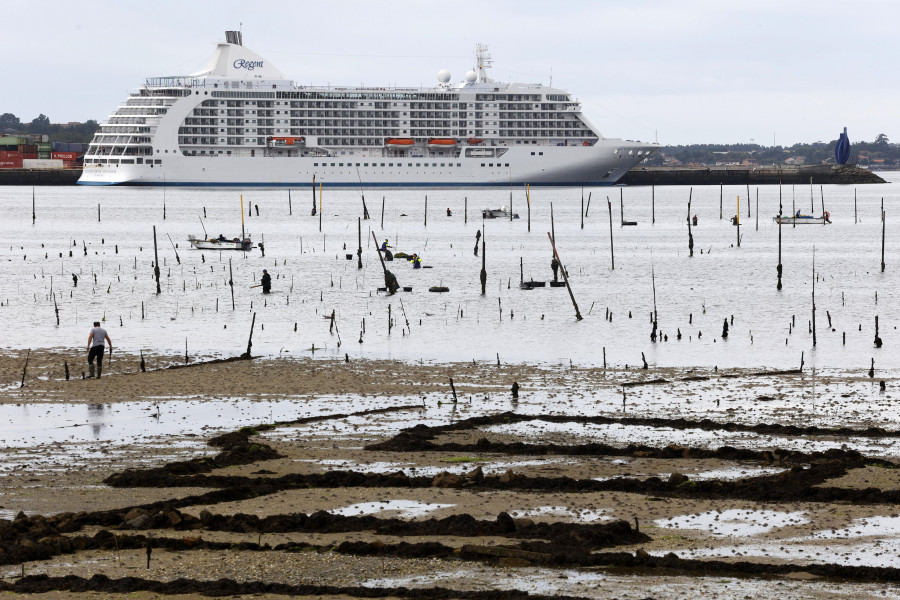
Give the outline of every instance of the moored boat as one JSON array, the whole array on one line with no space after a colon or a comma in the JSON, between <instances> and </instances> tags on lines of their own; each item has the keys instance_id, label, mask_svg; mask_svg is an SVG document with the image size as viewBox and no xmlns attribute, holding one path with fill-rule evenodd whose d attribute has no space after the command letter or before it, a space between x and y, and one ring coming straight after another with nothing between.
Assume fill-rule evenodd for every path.
<instances>
[{"instance_id":1,"label":"moored boat","mask_svg":"<svg viewBox=\"0 0 900 600\"><path fill-rule=\"evenodd\" d=\"M455 149L457 145L456 140L451 138L432 138L428 140L427 145L429 149L436 150Z\"/></svg>"},{"instance_id":2,"label":"moored boat","mask_svg":"<svg viewBox=\"0 0 900 600\"><path fill-rule=\"evenodd\" d=\"M792 225L809 224L824 225L831 224L830 213L826 211L821 217L814 217L816 216L798 214L791 216L785 216L777 215L773 218L775 222L785 225Z\"/></svg>"},{"instance_id":3,"label":"moored boat","mask_svg":"<svg viewBox=\"0 0 900 600\"><path fill-rule=\"evenodd\" d=\"M197 249L204 250L239 250L248 251L252 249L252 242L248 234L243 240L237 237L228 240L221 235L217 238L199 239L192 235L187 238L192 246Z\"/></svg>"},{"instance_id":4,"label":"moored boat","mask_svg":"<svg viewBox=\"0 0 900 600\"><path fill-rule=\"evenodd\" d=\"M502 206L501 208L497 209L483 209L482 214L483 219L510 218L510 212L506 206ZM518 219L519 217L518 213L513 213L512 216L513 219Z\"/></svg>"}]
</instances>

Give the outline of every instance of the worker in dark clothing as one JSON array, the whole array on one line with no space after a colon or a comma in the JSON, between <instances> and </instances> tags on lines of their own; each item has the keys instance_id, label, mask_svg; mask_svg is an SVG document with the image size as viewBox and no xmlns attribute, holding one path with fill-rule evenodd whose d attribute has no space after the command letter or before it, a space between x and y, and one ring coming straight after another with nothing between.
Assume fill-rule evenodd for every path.
<instances>
[{"instance_id":1,"label":"worker in dark clothing","mask_svg":"<svg viewBox=\"0 0 900 600\"><path fill-rule=\"evenodd\" d=\"M479 251L479 243L482 236L481 235L481 230L477 230L476 235L476 239L474 249L474 255L478 257Z\"/></svg>"},{"instance_id":2,"label":"worker in dark clothing","mask_svg":"<svg viewBox=\"0 0 900 600\"><path fill-rule=\"evenodd\" d=\"M395 294L400 287L395 275L389 270L385 270L385 284L387 291L391 294Z\"/></svg>"},{"instance_id":3,"label":"worker in dark clothing","mask_svg":"<svg viewBox=\"0 0 900 600\"><path fill-rule=\"evenodd\" d=\"M264 294L269 294L271 289L271 277L264 268L263 273L261 280L262 289Z\"/></svg>"},{"instance_id":4,"label":"worker in dark clothing","mask_svg":"<svg viewBox=\"0 0 900 600\"><path fill-rule=\"evenodd\" d=\"M414 270L415 269L420 269L421 267L421 258L416 254L414 254L412 260Z\"/></svg>"},{"instance_id":5,"label":"worker in dark clothing","mask_svg":"<svg viewBox=\"0 0 900 600\"><path fill-rule=\"evenodd\" d=\"M452 216L452 213L450 208L448 206L446 213L446 214L448 217Z\"/></svg>"},{"instance_id":6,"label":"worker in dark clothing","mask_svg":"<svg viewBox=\"0 0 900 600\"><path fill-rule=\"evenodd\" d=\"M554 255L551 261L551 268L553 272L553 278L554 282L558 282L558 272L560 265L558 260L555 255Z\"/></svg>"}]
</instances>

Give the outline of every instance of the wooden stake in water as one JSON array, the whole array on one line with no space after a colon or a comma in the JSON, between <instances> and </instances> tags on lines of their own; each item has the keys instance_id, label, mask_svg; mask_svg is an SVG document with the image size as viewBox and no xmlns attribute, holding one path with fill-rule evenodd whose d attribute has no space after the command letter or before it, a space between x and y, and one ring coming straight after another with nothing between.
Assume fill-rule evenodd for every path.
<instances>
[{"instance_id":1,"label":"wooden stake in water","mask_svg":"<svg viewBox=\"0 0 900 600\"><path fill-rule=\"evenodd\" d=\"M464 224L467 224L467 197L468 196L464 197Z\"/></svg>"},{"instance_id":2,"label":"wooden stake in water","mask_svg":"<svg viewBox=\"0 0 900 600\"><path fill-rule=\"evenodd\" d=\"M323 186L321 181L319 184L319 231L322 232L322 216L323 194Z\"/></svg>"},{"instance_id":3,"label":"wooden stake in water","mask_svg":"<svg viewBox=\"0 0 900 600\"><path fill-rule=\"evenodd\" d=\"M513 219L513 194L511 190L510 189L509 196L509 209L510 221L514 220Z\"/></svg>"},{"instance_id":4,"label":"wooden stake in water","mask_svg":"<svg viewBox=\"0 0 900 600\"><path fill-rule=\"evenodd\" d=\"M591 202L592 192L589 192L588 200L586 208L584 213L585 217L587 217L589 212L590 202Z\"/></svg>"},{"instance_id":5,"label":"wooden stake in water","mask_svg":"<svg viewBox=\"0 0 900 600\"><path fill-rule=\"evenodd\" d=\"M609 212L610 236L610 240L611 262L611 269L614 270L614 257L613 234L613 228L611 208L611 201L607 195L608 208Z\"/></svg>"},{"instance_id":6,"label":"wooden stake in water","mask_svg":"<svg viewBox=\"0 0 900 600\"><path fill-rule=\"evenodd\" d=\"M486 295L486 282L487 278L486 271L486 229L487 228L483 227L482 244L482 268L480 274L481 290L482 296Z\"/></svg>"},{"instance_id":7,"label":"wooden stake in water","mask_svg":"<svg viewBox=\"0 0 900 600\"><path fill-rule=\"evenodd\" d=\"M35 189L33 186L32 203L32 222L34 226L36 220L35 199Z\"/></svg>"},{"instance_id":8,"label":"wooden stake in water","mask_svg":"<svg viewBox=\"0 0 900 600\"><path fill-rule=\"evenodd\" d=\"M652 224L655 224L655 185L654 185L652 186L651 187L651 196L652 216ZM689 211L690 213L690 208Z\"/></svg>"},{"instance_id":9,"label":"wooden stake in water","mask_svg":"<svg viewBox=\"0 0 900 600\"><path fill-rule=\"evenodd\" d=\"M567 273L563 263L560 259L555 244L555 242L552 235L548 232L554 256L560 264L560 269L562 272L564 280L576 313L576 318L578 321L582 320L582 317L567 278Z\"/></svg>"},{"instance_id":10,"label":"wooden stake in water","mask_svg":"<svg viewBox=\"0 0 900 600\"><path fill-rule=\"evenodd\" d=\"M812 284L812 327L813 347L815 347L817 342L816 333L816 316L815 293L815 245L813 249Z\"/></svg>"},{"instance_id":11,"label":"wooden stake in water","mask_svg":"<svg viewBox=\"0 0 900 600\"><path fill-rule=\"evenodd\" d=\"M381 228L383 231L384 225L384 219L385 201L385 197L384 195L382 201L381 222Z\"/></svg>"},{"instance_id":12,"label":"wooden stake in water","mask_svg":"<svg viewBox=\"0 0 900 600\"><path fill-rule=\"evenodd\" d=\"M427 227L427 194L425 195L424 206L424 227Z\"/></svg>"},{"instance_id":13,"label":"wooden stake in water","mask_svg":"<svg viewBox=\"0 0 900 600\"><path fill-rule=\"evenodd\" d=\"M720 221L723 217L723 185L724 184L720 183Z\"/></svg>"},{"instance_id":14,"label":"wooden stake in water","mask_svg":"<svg viewBox=\"0 0 900 600\"><path fill-rule=\"evenodd\" d=\"M737 196L737 211L735 216L737 235L737 246L740 247L740 243L741 239L740 234L740 213L739 200L739 196Z\"/></svg>"},{"instance_id":15,"label":"wooden stake in water","mask_svg":"<svg viewBox=\"0 0 900 600\"><path fill-rule=\"evenodd\" d=\"M312 180L312 205L311 216L315 216L317 211L316 206L316 178L314 173Z\"/></svg>"},{"instance_id":16,"label":"wooden stake in water","mask_svg":"<svg viewBox=\"0 0 900 600\"><path fill-rule=\"evenodd\" d=\"M692 189L691 187L689 194L688 208L687 215L687 219L689 238L689 256L693 258L694 252L693 254L694 243L692 235L691 207L692 195Z\"/></svg>"},{"instance_id":17,"label":"wooden stake in water","mask_svg":"<svg viewBox=\"0 0 900 600\"><path fill-rule=\"evenodd\" d=\"M291 197L291 191L289 188L288 192L289 208L289 216L293 215L292 214Z\"/></svg>"},{"instance_id":18,"label":"wooden stake in water","mask_svg":"<svg viewBox=\"0 0 900 600\"><path fill-rule=\"evenodd\" d=\"M778 253L777 276L777 290L782 290L782 274L783 270L782 261L782 231L781 212L780 210L778 221Z\"/></svg>"},{"instance_id":19,"label":"wooden stake in water","mask_svg":"<svg viewBox=\"0 0 900 600\"><path fill-rule=\"evenodd\" d=\"M856 224L858 223L857 202L857 191L858 190L854 189L854 223Z\"/></svg>"},{"instance_id":20,"label":"wooden stake in water","mask_svg":"<svg viewBox=\"0 0 900 600\"><path fill-rule=\"evenodd\" d=\"M881 272L885 272L885 242L886 220L886 212L882 209L882 237L881 268Z\"/></svg>"},{"instance_id":21,"label":"wooden stake in water","mask_svg":"<svg viewBox=\"0 0 900 600\"><path fill-rule=\"evenodd\" d=\"M750 205L749 199L750 201L750 195L749 184L747 184L747 202L748 218L752 217L751 216Z\"/></svg>"},{"instance_id":22,"label":"wooden stake in water","mask_svg":"<svg viewBox=\"0 0 900 600\"><path fill-rule=\"evenodd\" d=\"M98 202L98 211L97 209L98 217L98 224L101 220L101 216L100 205Z\"/></svg>"},{"instance_id":23,"label":"wooden stake in water","mask_svg":"<svg viewBox=\"0 0 900 600\"><path fill-rule=\"evenodd\" d=\"M358 270L363 268L361 257L362 253L361 240L361 218L358 218L358 248L357 252L358 258Z\"/></svg>"},{"instance_id":24,"label":"wooden stake in water","mask_svg":"<svg viewBox=\"0 0 900 600\"><path fill-rule=\"evenodd\" d=\"M233 279L232 262L231 258L229 258L229 279L228 284L231 291L232 307L235 311L234 289Z\"/></svg>"},{"instance_id":25,"label":"wooden stake in water","mask_svg":"<svg viewBox=\"0 0 900 600\"><path fill-rule=\"evenodd\" d=\"M583 231L584 227L584 210L585 208L583 192L583 188L582 187L581 208L581 228ZM551 202L551 206L552 208L552 203ZM551 210L551 215L552 213L552 209Z\"/></svg>"},{"instance_id":26,"label":"wooden stake in water","mask_svg":"<svg viewBox=\"0 0 900 600\"><path fill-rule=\"evenodd\" d=\"M255 325L256 314L254 311L252 320L250 333L248 339L248 343L246 352L242 356L243 359L251 359L252 337Z\"/></svg>"},{"instance_id":27,"label":"wooden stake in water","mask_svg":"<svg viewBox=\"0 0 900 600\"><path fill-rule=\"evenodd\" d=\"M245 233L245 229L243 213L243 204L242 195L240 195L241 212L242 224L242 233L241 240L242 244L243 242L246 238Z\"/></svg>"},{"instance_id":28,"label":"wooden stake in water","mask_svg":"<svg viewBox=\"0 0 900 600\"><path fill-rule=\"evenodd\" d=\"M161 294L160 277L160 270L159 266L157 246L156 229L155 224L153 227L154 251L155 260L154 263L154 273L156 281L157 294Z\"/></svg>"},{"instance_id":29,"label":"wooden stake in water","mask_svg":"<svg viewBox=\"0 0 900 600\"><path fill-rule=\"evenodd\" d=\"M526 183L526 197L527 207L528 217L527 215L528 221L528 232L530 232L530 220L531 222L530 215L531 212L530 207L530 185Z\"/></svg>"},{"instance_id":30,"label":"wooden stake in water","mask_svg":"<svg viewBox=\"0 0 900 600\"><path fill-rule=\"evenodd\" d=\"M814 207L813 186L813 179L814 178L810 177L810 190L811 210L810 215L814 215Z\"/></svg>"}]
</instances>

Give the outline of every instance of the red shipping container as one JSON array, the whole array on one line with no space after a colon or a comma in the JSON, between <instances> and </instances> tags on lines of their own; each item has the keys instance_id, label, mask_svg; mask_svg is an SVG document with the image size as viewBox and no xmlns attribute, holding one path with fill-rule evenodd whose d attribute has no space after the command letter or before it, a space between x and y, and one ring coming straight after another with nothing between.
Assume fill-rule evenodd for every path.
<instances>
[{"instance_id":1,"label":"red shipping container","mask_svg":"<svg viewBox=\"0 0 900 600\"><path fill-rule=\"evenodd\" d=\"M32 153L22 153L21 156L22 159L36 159L38 158L38 154L39 153L36 152Z\"/></svg>"},{"instance_id":2,"label":"red shipping container","mask_svg":"<svg viewBox=\"0 0 900 600\"><path fill-rule=\"evenodd\" d=\"M37 153L37 146L35 145L22 145L18 147L18 151L24 153Z\"/></svg>"},{"instance_id":3,"label":"red shipping container","mask_svg":"<svg viewBox=\"0 0 900 600\"><path fill-rule=\"evenodd\" d=\"M0 159L12 159L21 158L21 154L17 151L13 151L5 150L0 152Z\"/></svg>"},{"instance_id":4,"label":"red shipping container","mask_svg":"<svg viewBox=\"0 0 900 600\"><path fill-rule=\"evenodd\" d=\"M76 152L51 152L51 159L60 159L65 160L72 161L77 159L78 153Z\"/></svg>"},{"instance_id":5,"label":"red shipping container","mask_svg":"<svg viewBox=\"0 0 900 600\"><path fill-rule=\"evenodd\" d=\"M0 159L0 169L13 169L22 168L22 159L19 158L15 159Z\"/></svg>"}]
</instances>

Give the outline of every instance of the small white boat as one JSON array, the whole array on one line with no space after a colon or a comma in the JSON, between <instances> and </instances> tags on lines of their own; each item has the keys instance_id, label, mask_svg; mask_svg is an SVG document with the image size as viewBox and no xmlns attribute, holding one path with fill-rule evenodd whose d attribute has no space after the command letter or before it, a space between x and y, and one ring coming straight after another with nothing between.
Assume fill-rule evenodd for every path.
<instances>
[{"instance_id":1,"label":"small white boat","mask_svg":"<svg viewBox=\"0 0 900 600\"><path fill-rule=\"evenodd\" d=\"M784 225L790 225L809 224L824 225L831 224L830 215L827 211L820 217L806 215L782 216L776 216L773 218L775 222Z\"/></svg>"},{"instance_id":2,"label":"small white boat","mask_svg":"<svg viewBox=\"0 0 900 600\"><path fill-rule=\"evenodd\" d=\"M188 239L192 246L197 249L204 250L239 250L248 251L252 249L252 244L249 234L243 241L239 238L227 239L220 235L219 238L199 239L191 235Z\"/></svg>"}]
</instances>

